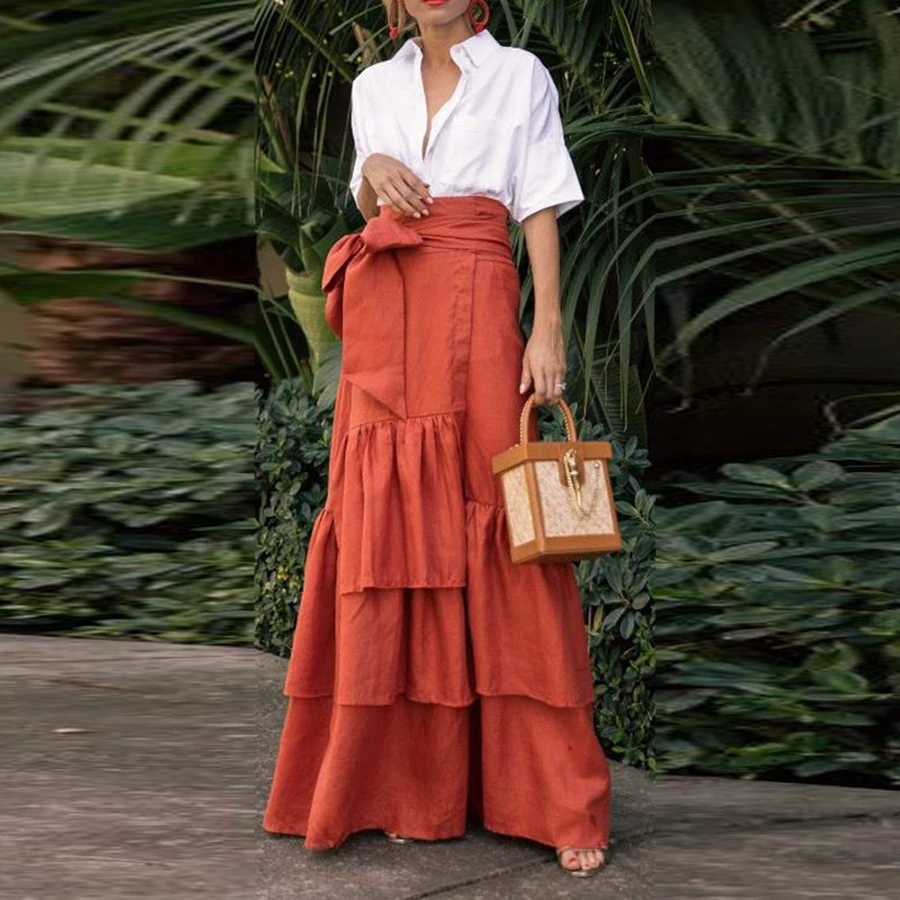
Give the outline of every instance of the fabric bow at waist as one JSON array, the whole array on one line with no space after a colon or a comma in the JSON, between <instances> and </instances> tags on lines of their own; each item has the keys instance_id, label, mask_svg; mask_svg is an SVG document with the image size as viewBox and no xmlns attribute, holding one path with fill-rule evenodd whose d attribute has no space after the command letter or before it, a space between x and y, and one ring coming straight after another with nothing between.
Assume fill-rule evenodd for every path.
<instances>
[{"instance_id":1,"label":"fabric bow at waist","mask_svg":"<svg viewBox=\"0 0 900 900\"><path fill-rule=\"evenodd\" d=\"M416 230L391 217L380 215L369 219L362 231L345 235L334 244L327 255L323 272L322 289L326 296L325 317L330 328L342 341L342 371L345 378L373 396L402 418L406 418L403 277L395 255L383 251L423 244L423 237ZM345 305L345 289L349 279L352 285L351 300Z\"/></svg>"},{"instance_id":2,"label":"fabric bow at waist","mask_svg":"<svg viewBox=\"0 0 900 900\"><path fill-rule=\"evenodd\" d=\"M420 220L410 219L383 208L378 216L370 218L363 229L340 238L328 252L323 270L322 289L326 297L325 319L332 330L342 341L342 376L374 397L402 419L407 417L405 357L405 294L402 267L395 250L421 245L427 241L434 246L452 248L459 263L479 252L510 258L506 208L497 201L483 197L436 198L429 217Z\"/></svg>"}]
</instances>

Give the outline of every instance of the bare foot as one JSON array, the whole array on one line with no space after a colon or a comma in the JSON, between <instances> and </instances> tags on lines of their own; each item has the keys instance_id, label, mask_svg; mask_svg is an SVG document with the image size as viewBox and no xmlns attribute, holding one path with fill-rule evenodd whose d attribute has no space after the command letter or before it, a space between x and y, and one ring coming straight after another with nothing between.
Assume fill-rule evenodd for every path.
<instances>
[{"instance_id":1,"label":"bare foot","mask_svg":"<svg viewBox=\"0 0 900 900\"><path fill-rule=\"evenodd\" d=\"M395 832L385 830L384 833L388 840L394 843L402 844L411 842L415 840L414 838L408 837Z\"/></svg>"},{"instance_id":2,"label":"bare foot","mask_svg":"<svg viewBox=\"0 0 900 900\"><path fill-rule=\"evenodd\" d=\"M579 872L592 873L606 864L606 854L604 848L586 849L577 849L567 847L557 850L557 856L562 867L569 872Z\"/></svg>"}]
</instances>

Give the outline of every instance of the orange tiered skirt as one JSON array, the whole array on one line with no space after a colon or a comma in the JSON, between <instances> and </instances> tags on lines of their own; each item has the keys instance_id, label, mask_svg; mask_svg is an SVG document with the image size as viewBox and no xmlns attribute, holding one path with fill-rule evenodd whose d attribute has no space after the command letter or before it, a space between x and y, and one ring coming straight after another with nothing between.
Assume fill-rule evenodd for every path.
<instances>
[{"instance_id":1,"label":"orange tiered skirt","mask_svg":"<svg viewBox=\"0 0 900 900\"><path fill-rule=\"evenodd\" d=\"M500 488L490 458L516 441L523 398L518 392L524 344L518 322L519 280L510 249L506 207L489 197L436 198L429 217L413 220L385 207L363 230L340 239L329 253L324 277L329 325L343 338L343 360L332 435L327 499L313 526L306 558L303 592L284 692L289 701L263 827L271 832L304 835L307 848L334 848L359 829L386 829L422 839L460 837L471 818L490 830L555 846L607 846L609 830L609 772L593 727L593 689L580 598L571 564L511 564Z\"/></svg>"}]
</instances>

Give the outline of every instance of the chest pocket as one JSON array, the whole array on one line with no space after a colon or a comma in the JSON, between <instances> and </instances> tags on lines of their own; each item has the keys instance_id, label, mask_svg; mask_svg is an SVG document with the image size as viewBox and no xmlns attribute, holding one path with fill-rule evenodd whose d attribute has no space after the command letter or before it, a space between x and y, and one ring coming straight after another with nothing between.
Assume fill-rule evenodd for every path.
<instances>
[{"instance_id":1,"label":"chest pocket","mask_svg":"<svg viewBox=\"0 0 900 900\"><path fill-rule=\"evenodd\" d=\"M444 127L445 134L442 179L452 182L458 187L475 190L488 188L498 192L503 192L512 169L511 157L513 132L512 123L506 120L477 115L454 113L448 120Z\"/></svg>"}]
</instances>

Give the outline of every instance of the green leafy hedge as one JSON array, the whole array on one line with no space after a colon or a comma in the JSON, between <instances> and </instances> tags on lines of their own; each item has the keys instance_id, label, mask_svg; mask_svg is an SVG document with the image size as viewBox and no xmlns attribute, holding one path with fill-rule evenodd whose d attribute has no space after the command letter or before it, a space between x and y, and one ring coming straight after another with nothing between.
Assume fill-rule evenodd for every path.
<instances>
[{"instance_id":1,"label":"green leafy hedge","mask_svg":"<svg viewBox=\"0 0 900 900\"><path fill-rule=\"evenodd\" d=\"M255 432L253 385L237 384L208 394L192 383L174 382L137 387L76 386L43 394L44 412L0 417L0 589L4 598L0 614L6 627L39 628L53 632L88 635L139 635L172 641L248 643L252 640L255 488L252 461Z\"/></svg>"},{"instance_id":2,"label":"green leafy hedge","mask_svg":"<svg viewBox=\"0 0 900 900\"><path fill-rule=\"evenodd\" d=\"M623 542L622 551L577 563L576 570L584 610L597 699L595 718L596 729L608 754L626 764L656 770L653 749L655 707L651 689L655 666L654 613L649 586L656 550L654 499L642 486L643 471L649 466L647 451L639 447L635 436L623 441L603 430L601 426L583 421L578 435L581 440L608 440L613 446L610 472ZM559 416L543 410L541 431L545 439L563 440L565 436ZM569 404L577 419L577 403Z\"/></svg>"},{"instance_id":3,"label":"green leafy hedge","mask_svg":"<svg viewBox=\"0 0 900 900\"><path fill-rule=\"evenodd\" d=\"M658 617L656 632L660 667L656 693L659 764L666 769L754 777L833 780L845 783L880 784L900 782L900 747L897 661L900 651L900 415L868 428L849 432L810 456L722 466L721 477L703 480L680 475L660 486L667 493L686 491L707 499L658 510L660 541L657 567L652 582Z\"/></svg>"},{"instance_id":4,"label":"green leafy hedge","mask_svg":"<svg viewBox=\"0 0 900 900\"><path fill-rule=\"evenodd\" d=\"M652 499L642 490L638 476L648 463L646 455L633 440L624 444L613 440L615 456L610 470L619 505L625 547L621 554L578 564L577 573L581 587L598 692L596 719L597 732L610 753L632 765L653 766L651 749L653 706L648 683L653 667L652 616L647 584L653 558ZM285 657L289 654L299 595L302 587L302 567L312 522L325 497L330 433L330 411L320 412L308 397L301 381L282 381L261 407L257 465L262 494L257 575L258 612L256 638L259 647ZM562 420L543 411L539 420L544 435L557 439L562 437ZM582 439L603 438L599 428L585 428Z\"/></svg>"},{"instance_id":5,"label":"green leafy hedge","mask_svg":"<svg viewBox=\"0 0 900 900\"><path fill-rule=\"evenodd\" d=\"M329 412L319 410L300 380L283 380L275 387L260 406L256 461L260 498L256 575L257 614L256 623L256 643L261 649L283 656L289 655L301 589L306 550L313 522L326 496L331 424Z\"/></svg>"},{"instance_id":6,"label":"green leafy hedge","mask_svg":"<svg viewBox=\"0 0 900 900\"><path fill-rule=\"evenodd\" d=\"M656 679L656 749L667 770L881 784L900 781L896 660L900 654L900 570L895 561L900 545L900 415L867 429L852 431L808 457L723 466L720 478L677 476L657 486L666 503L656 502L640 485L647 459L634 440L614 443L613 475L625 551L577 565L598 692L596 726L609 753L631 764L653 767L654 697L649 693L656 655L661 663ZM257 430L252 386L240 385L208 394L183 382L133 388L76 387L50 395L55 407L38 413L0 417L0 579L3 624L77 634L132 635L179 641L250 643L256 596L256 644L281 656L289 653L310 527L326 493L331 413L317 409L301 383L284 382L260 403ZM542 412L541 429L546 437L561 437L559 418ZM256 555L256 590L252 582L256 508L260 527ZM584 427L581 438L609 437L596 428ZM251 464L256 443L256 485Z\"/></svg>"},{"instance_id":7,"label":"green leafy hedge","mask_svg":"<svg viewBox=\"0 0 900 900\"><path fill-rule=\"evenodd\" d=\"M852 431L809 456L724 466L719 477L704 479L682 475L655 486L657 504L640 483L648 460L635 441L617 442L611 468L625 545L624 552L577 564L598 694L596 727L610 755L652 769L654 724L661 767L676 771L882 784L900 781L896 660L900 655L900 518L900 415L867 429ZM318 410L301 383L284 381L255 408L252 386L240 385L210 393L185 383L132 387L76 387L49 395L55 407L38 413L0 417L0 581L3 625L71 634L130 635L177 641L251 643L256 598L255 643L282 656L289 652L310 528L326 494L331 412ZM542 411L540 428L546 437L562 437L559 418ZM581 438L609 437L596 428L584 427ZM658 656L655 701L649 690Z\"/></svg>"}]
</instances>

